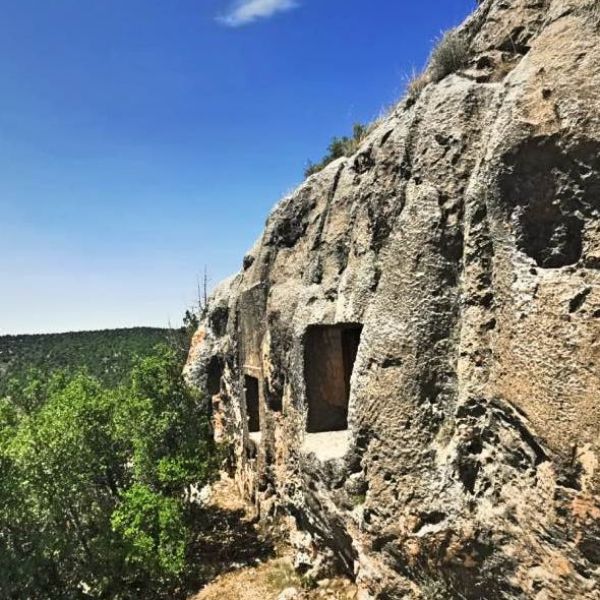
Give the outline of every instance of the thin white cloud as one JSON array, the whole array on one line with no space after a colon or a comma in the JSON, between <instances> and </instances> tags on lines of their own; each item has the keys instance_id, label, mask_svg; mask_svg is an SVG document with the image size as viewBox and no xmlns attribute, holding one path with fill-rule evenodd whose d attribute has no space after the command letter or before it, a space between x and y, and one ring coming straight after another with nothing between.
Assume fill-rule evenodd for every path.
<instances>
[{"instance_id":1,"label":"thin white cloud","mask_svg":"<svg viewBox=\"0 0 600 600\"><path fill-rule=\"evenodd\" d=\"M239 27L253 22L259 19L270 17L277 13L289 11L297 7L299 3L295 0L238 0L229 13L219 19L224 24L231 27Z\"/></svg>"}]
</instances>

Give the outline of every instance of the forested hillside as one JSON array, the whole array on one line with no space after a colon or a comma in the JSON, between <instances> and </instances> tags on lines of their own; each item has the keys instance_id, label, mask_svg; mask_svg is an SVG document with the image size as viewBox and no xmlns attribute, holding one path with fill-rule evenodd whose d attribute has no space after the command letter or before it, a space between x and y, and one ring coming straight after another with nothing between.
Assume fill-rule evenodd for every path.
<instances>
[{"instance_id":1,"label":"forested hillside","mask_svg":"<svg viewBox=\"0 0 600 600\"><path fill-rule=\"evenodd\" d=\"M209 417L201 396L184 382L182 372L191 333L197 324L189 310L179 329L138 328L56 334L0 336L0 528L0 597L10 599L109 598L128 600L143 598L183 598L206 577L203 561L197 558L196 540L205 532L200 522L206 515L193 500L196 491L215 478L221 458L212 438Z\"/></svg>"},{"instance_id":2,"label":"forested hillside","mask_svg":"<svg viewBox=\"0 0 600 600\"><path fill-rule=\"evenodd\" d=\"M119 384L130 374L134 356L144 357L149 355L158 343L170 343L185 344L185 337L180 330L141 327L136 328L81 332L73 332L57 334L0 336L0 394L5 391L11 377L21 379L27 372L33 369L47 375L55 371L65 369L73 371L82 370L97 378L105 385L112 386Z\"/></svg>"}]
</instances>

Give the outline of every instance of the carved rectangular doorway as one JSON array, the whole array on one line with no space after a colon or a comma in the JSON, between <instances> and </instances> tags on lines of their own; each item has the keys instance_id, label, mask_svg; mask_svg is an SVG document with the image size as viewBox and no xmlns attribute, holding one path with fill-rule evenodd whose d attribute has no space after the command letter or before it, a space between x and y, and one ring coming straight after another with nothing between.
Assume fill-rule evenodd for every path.
<instances>
[{"instance_id":1,"label":"carved rectangular doorway","mask_svg":"<svg viewBox=\"0 0 600 600\"><path fill-rule=\"evenodd\" d=\"M351 376L359 345L362 325L336 325L332 326L314 326L307 329L304 350L304 371L308 408L307 433L345 430L348 426L348 408Z\"/></svg>"},{"instance_id":2,"label":"carved rectangular doorway","mask_svg":"<svg viewBox=\"0 0 600 600\"><path fill-rule=\"evenodd\" d=\"M259 382L257 378L245 374L244 379L244 393L246 405L246 410L248 422L248 429L250 433L260 432L260 421L259 398Z\"/></svg>"}]
</instances>

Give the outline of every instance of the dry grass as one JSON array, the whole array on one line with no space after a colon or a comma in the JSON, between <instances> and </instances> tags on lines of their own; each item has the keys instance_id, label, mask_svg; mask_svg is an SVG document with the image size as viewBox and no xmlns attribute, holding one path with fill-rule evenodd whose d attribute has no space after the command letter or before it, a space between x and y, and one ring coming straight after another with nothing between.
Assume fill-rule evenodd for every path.
<instances>
[{"instance_id":1,"label":"dry grass","mask_svg":"<svg viewBox=\"0 0 600 600\"><path fill-rule=\"evenodd\" d=\"M332 600L355 600L357 596L356 586L344 578L334 578L320 583L310 582L296 574L289 558L283 557L270 560L254 567L247 567L222 575L210 583L198 594L188 600L277 600L282 591L291 588L295 588L297 600L319 600L325 598Z\"/></svg>"},{"instance_id":2,"label":"dry grass","mask_svg":"<svg viewBox=\"0 0 600 600\"><path fill-rule=\"evenodd\" d=\"M220 576L207 585L201 592L189 600L276 600L280 592L284 589L295 585L295 581L280 574L288 568L282 566L281 560L267 562L253 567L245 567Z\"/></svg>"},{"instance_id":3,"label":"dry grass","mask_svg":"<svg viewBox=\"0 0 600 600\"><path fill-rule=\"evenodd\" d=\"M457 29L453 29L444 33L439 40L431 55L428 71L433 81L439 81L448 75L457 71L466 66L469 58L469 44Z\"/></svg>"},{"instance_id":4,"label":"dry grass","mask_svg":"<svg viewBox=\"0 0 600 600\"><path fill-rule=\"evenodd\" d=\"M426 86L430 83L429 75L425 72L421 72L414 70L411 74L407 79L407 84L406 89L408 97L412 99L417 99Z\"/></svg>"},{"instance_id":5,"label":"dry grass","mask_svg":"<svg viewBox=\"0 0 600 600\"><path fill-rule=\"evenodd\" d=\"M274 549L274 553L254 552L253 528L254 514L253 508L242 500L233 481L223 474L222 479L212 486L207 507L232 516L231 521L214 533L222 538L222 549L232 552L214 552L213 546L208 546L206 559L220 564L221 568L212 569L214 575L203 589L188 600L276 600L284 589L295 588L297 591L296 600L319 600L323 598L334 600L355 600L357 592L356 585L341 576L317 583L305 576L301 576L294 570L292 562L292 553L287 543L278 543L281 532L271 532L271 544ZM234 547L247 545L248 552L240 554ZM228 531L237 524L238 531Z\"/></svg>"},{"instance_id":6,"label":"dry grass","mask_svg":"<svg viewBox=\"0 0 600 600\"><path fill-rule=\"evenodd\" d=\"M395 110L397 106L397 102L393 102L388 104L383 105L379 111L373 119L367 126L367 134L369 134L373 131L379 126L386 120L391 117Z\"/></svg>"},{"instance_id":7,"label":"dry grass","mask_svg":"<svg viewBox=\"0 0 600 600\"><path fill-rule=\"evenodd\" d=\"M467 600L466 597L447 581L430 578L427 578L420 582L420 591L424 600Z\"/></svg>"},{"instance_id":8,"label":"dry grass","mask_svg":"<svg viewBox=\"0 0 600 600\"><path fill-rule=\"evenodd\" d=\"M279 560L273 561L266 572L266 581L273 591L280 592L287 588L291 587L302 588L302 583L301 579L294 569L290 560L280 559Z\"/></svg>"}]
</instances>

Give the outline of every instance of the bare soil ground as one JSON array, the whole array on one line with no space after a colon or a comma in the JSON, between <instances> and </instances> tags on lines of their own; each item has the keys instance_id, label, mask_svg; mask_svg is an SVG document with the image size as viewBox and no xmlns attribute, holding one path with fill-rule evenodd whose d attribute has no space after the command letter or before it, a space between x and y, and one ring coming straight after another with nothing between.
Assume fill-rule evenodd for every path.
<instances>
[{"instance_id":1,"label":"bare soil ground","mask_svg":"<svg viewBox=\"0 0 600 600\"><path fill-rule=\"evenodd\" d=\"M335 600L355 600L356 588L351 582L343 578L336 578L315 582L305 580L293 570L291 551L274 533L260 530L253 521L251 508L242 501L232 480L224 476L212 489L208 501L210 508L211 522L209 526L212 535L203 535L202 547L197 553L212 576L209 583L189 600L300 600L330 599Z\"/></svg>"}]
</instances>

